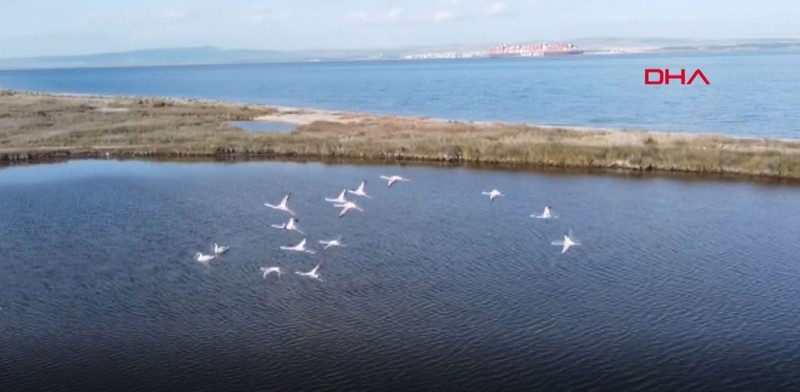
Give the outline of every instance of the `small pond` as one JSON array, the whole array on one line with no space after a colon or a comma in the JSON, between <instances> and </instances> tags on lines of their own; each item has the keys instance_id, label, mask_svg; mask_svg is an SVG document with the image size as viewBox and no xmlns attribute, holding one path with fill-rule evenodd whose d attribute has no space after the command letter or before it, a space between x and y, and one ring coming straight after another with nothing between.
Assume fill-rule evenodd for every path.
<instances>
[{"instance_id":1,"label":"small pond","mask_svg":"<svg viewBox=\"0 0 800 392\"><path fill-rule=\"evenodd\" d=\"M296 124L279 121L274 121L255 120L251 121L231 121L230 124L240 128L247 132L290 132L297 128Z\"/></svg>"}]
</instances>

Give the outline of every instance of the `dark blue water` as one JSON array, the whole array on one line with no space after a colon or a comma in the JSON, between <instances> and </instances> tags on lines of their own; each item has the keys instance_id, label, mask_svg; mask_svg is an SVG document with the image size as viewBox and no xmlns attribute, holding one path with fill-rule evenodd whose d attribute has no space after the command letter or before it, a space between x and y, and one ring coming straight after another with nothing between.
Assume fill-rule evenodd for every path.
<instances>
[{"instance_id":1,"label":"dark blue water","mask_svg":"<svg viewBox=\"0 0 800 392\"><path fill-rule=\"evenodd\" d=\"M456 119L501 121L601 127L619 127L694 132L715 132L739 135L800 138L800 59L800 51L782 52L707 53L625 56L588 56L568 58L438 61L315 63L62 70L0 71L0 87L61 92L142 95L204 98L376 113L426 116ZM658 86L644 85L645 68L701 69L712 84Z\"/></svg>"},{"instance_id":2,"label":"dark blue water","mask_svg":"<svg viewBox=\"0 0 800 392\"><path fill-rule=\"evenodd\" d=\"M671 390L799 390L800 386L800 265L797 261L800 200L794 187L656 178L644 179L449 169L281 163L191 164L97 161L76 161L65 164L0 169L0 390L386 390ZM290 192L300 223L317 254L287 254L277 249L304 237L268 227L287 218L262 206ZM366 178L373 200L359 200L365 211L337 219L337 211L321 200ZM206 267L191 256L215 242L231 246L230 253ZM563 255L550 243L571 227L582 244ZM394 172L413 179L387 190L377 177ZM288 270L281 279L262 280L259 267L275 265ZM546 222L528 217L550 203L561 219ZM316 241L342 235L346 247L322 251ZM294 275L320 262L324 283ZM498 188L507 195L491 204L481 191Z\"/></svg>"}]
</instances>

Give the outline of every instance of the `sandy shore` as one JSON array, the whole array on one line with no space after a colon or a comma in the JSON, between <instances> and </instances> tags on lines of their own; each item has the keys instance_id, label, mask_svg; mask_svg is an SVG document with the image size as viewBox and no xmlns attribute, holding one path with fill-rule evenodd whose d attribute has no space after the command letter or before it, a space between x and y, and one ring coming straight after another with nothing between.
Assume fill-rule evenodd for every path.
<instances>
[{"instance_id":1,"label":"sandy shore","mask_svg":"<svg viewBox=\"0 0 800 392\"><path fill-rule=\"evenodd\" d=\"M359 123L377 117L388 117L410 121L425 121L437 123L463 123L475 126L492 127L500 124L508 126L522 125L544 129L567 129L581 131L597 131L601 132L620 131L625 131L619 128L570 126L562 126L542 124L526 123L496 122L486 121L466 120L413 116L391 116L338 111L320 109L270 105L266 106L277 111L274 113L253 118L254 121L276 121L300 125L307 125L317 122L354 123ZM666 133L664 132L651 132L655 133Z\"/></svg>"},{"instance_id":2,"label":"sandy shore","mask_svg":"<svg viewBox=\"0 0 800 392\"><path fill-rule=\"evenodd\" d=\"M496 123L352 113L336 111L183 99L93 96L69 94L46 94L0 91L0 162L30 161L82 157L128 157L258 159L300 158L314 160L404 162L495 165L520 168L550 167L732 174L757 177L800 178L800 141L706 135ZM244 120L288 122L298 126L294 131L249 133L232 125L232 121Z\"/></svg>"},{"instance_id":3,"label":"sandy shore","mask_svg":"<svg viewBox=\"0 0 800 392\"><path fill-rule=\"evenodd\" d=\"M285 122L297 125L306 125L322 121L328 122L349 123L356 123L362 121L365 116L357 114L315 109L286 107L284 106L269 106L277 111L272 114L264 115L253 118L254 121L278 121Z\"/></svg>"}]
</instances>

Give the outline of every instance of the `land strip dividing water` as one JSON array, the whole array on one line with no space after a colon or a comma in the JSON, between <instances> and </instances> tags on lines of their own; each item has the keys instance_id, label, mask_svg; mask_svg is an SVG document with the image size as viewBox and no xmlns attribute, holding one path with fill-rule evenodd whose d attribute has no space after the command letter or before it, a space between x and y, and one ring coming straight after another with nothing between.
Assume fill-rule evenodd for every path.
<instances>
[{"instance_id":1,"label":"land strip dividing water","mask_svg":"<svg viewBox=\"0 0 800 392\"><path fill-rule=\"evenodd\" d=\"M333 160L349 162L372 161L495 165L505 167L534 168L547 167L626 170L630 171L734 174L744 176L800 179L800 141L691 134L477 122L364 114L199 100L120 96L116 97L22 92L2 90L0 94L0 163L33 162L74 158L146 158L192 159L196 158ZM298 125L292 132L246 132L230 122L248 120L289 122Z\"/></svg>"}]
</instances>

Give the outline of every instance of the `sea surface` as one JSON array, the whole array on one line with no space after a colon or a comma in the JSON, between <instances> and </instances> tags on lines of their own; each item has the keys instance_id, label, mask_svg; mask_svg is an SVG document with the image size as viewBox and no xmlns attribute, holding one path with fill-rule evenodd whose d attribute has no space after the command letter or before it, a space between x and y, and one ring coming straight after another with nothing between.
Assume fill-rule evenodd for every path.
<instances>
[{"instance_id":1,"label":"sea surface","mask_svg":"<svg viewBox=\"0 0 800 392\"><path fill-rule=\"evenodd\" d=\"M55 92L138 95L200 98L386 114L425 116L461 120L475 120L692 132L800 139L800 51L712 52L609 56L579 56L563 58L420 61L381 61L193 66L0 71L0 87ZM646 68L701 70L712 84L706 86L698 79L691 85L644 85L644 72Z\"/></svg>"},{"instance_id":2,"label":"sea surface","mask_svg":"<svg viewBox=\"0 0 800 392\"><path fill-rule=\"evenodd\" d=\"M794 186L656 177L647 178L399 166L328 165L316 163L173 163L98 161L72 161L68 163L0 168L0 390L222 391L227 390L524 390L665 391L800 390L800 267L798 251L800 199ZM357 199L364 210L337 219L338 211L322 200L365 180L372 199ZM277 202L288 192L304 235L270 228L290 216L262 205ZM208 266L192 260L196 251L207 252L215 241L232 249ZM565 253L550 244L571 228L581 244ZM278 248L305 238L317 254L291 254ZM413 180L388 189L378 176L397 173ZM528 217L550 204L560 219L548 221ZM322 250L317 241L341 236L345 247ZM296 275L319 264L324 283ZM259 267L282 266L286 274L262 279ZM481 192L494 188L506 194L492 203Z\"/></svg>"}]
</instances>

